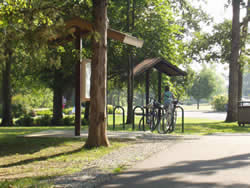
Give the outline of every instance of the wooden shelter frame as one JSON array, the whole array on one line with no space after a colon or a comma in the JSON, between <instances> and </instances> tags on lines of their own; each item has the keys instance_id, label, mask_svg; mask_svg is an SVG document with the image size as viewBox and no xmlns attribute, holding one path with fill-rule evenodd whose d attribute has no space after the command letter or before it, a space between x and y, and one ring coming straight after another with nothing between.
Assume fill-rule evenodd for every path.
<instances>
[{"instance_id":1,"label":"wooden shelter frame","mask_svg":"<svg viewBox=\"0 0 250 188\"><path fill-rule=\"evenodd\" d=\"M49 40L55 43L60 43L74 40L75 42L75 48L80 51L81 51L82 47L82 38L85 37L91 33L95 31L94 26L89 22L79 17L75 17L65 22L65 26L66 34L59 34L54 37L53 37ZM81 68L81 64L82 60L81 55L78 61L75 66L76 73L75 74L75 136L80 136L81 120ZM143 40L140 40L134 37L124 33L115 30L110 28L108 28L107 33L107 37L111 39L119 41L126 44L141 48L143 44Z\"/></svg>"},{"instance_id":2,"label":"wooden shelter frame","mask_svg":"<svg viewBox=\"0 0 250 188\"><path fill-rule=\"evenodd\" d=\"M146 72L145 84L146 94L146 105L149 104L149 91L150 75L150 71L153 67L154 68L158 70L158 100L161 104L161 99L162 89L161 84L162 86L162 73L163 73L169 76L185 76L188 74L187 73L176 66L166 61L165 59L161 58L157 57L159 58L152 58L146 59L133 68L133 73L135 77L138 76L143 73Z\"/></svg>"}]
</instances>

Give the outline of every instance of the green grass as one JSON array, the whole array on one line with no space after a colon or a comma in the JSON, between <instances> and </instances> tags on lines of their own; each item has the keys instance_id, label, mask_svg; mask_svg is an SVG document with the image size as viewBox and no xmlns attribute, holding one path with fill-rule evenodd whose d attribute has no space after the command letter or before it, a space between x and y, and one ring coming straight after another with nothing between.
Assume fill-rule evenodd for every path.
<instances>
[{"instance_id":1,"label":"green grass","mask_svg":"<svg viewBox=\"0 0 250 188\"><path fill-rule=\"evenodd\" d=\"M79 171L90 162L114 150L127 144L127 143L116 141L111 142L111 147L107 148L97 148L90 150L82 149L85 142L85 139L63 138L31 138L17 137L20 135L47 130L55 129L58 130L71 130L75 128L71 126L67 127L0 127L0 187L6 188L13 187L50 187L53 186L45 183L39 184L42 180L66 174L71 174ZM218 121L206 119L192 118L185 118L185 130L184 134L191 134L206 135L216 133L250 133L250 126L240 127L236 123L226 123L222 121ZM122 124L122 115L116 115L116 130L123 131ZM179 117L175 131L171 134L183 134L181 131L181 120ZM113 116L111 115L108 119L108 129L113 130ZM124 170L124 166L120 166L112 170L113 173L118 173ZM138 123L141 117L136 115L135 123L135 130L139 130ZM132 124L128 125L125 125L125 131L132 131ZM85 125L82 129L88 129Z\"/></svg>"},{"instance_id":2,"label":"green grass","mask_svg":"<svg viewBox=\"0 0 250 188\"><path fill-rule=\"evenodd\" d=\"M83 148L86 139L64 138L31 138L17 137L20 135L46 130L57 129L57 130L64 129L73 129L73 127L20 127L6 128L0 127L0 134L0 187L26 187L34 185L37 185L40 180L47 179L60 175L71 174L79 171L90 162L101 157L106 154L120 147L127 145L127 143L115 141L111 141L111 147L105 148L107 147L96 148L89 150ZM51 187L47 184L41 184L40 187Z\"/></svg>"},{"instance_id":3,"label":"green grass","mask_svg":"<svg viewBox=\"0 0 250 188\"><path fill-rule=\"evenodd\" d=\"M194 134L205 135L215 133L250 133L250 126L246 125L246 127L239 127L237 123L237 122L230 123L226 123L223 121L213 120L209 119L193 118L185 118L184 123L184 134ZM120 115L116 115L116 121L115 119L116 124L115 129L117 131L123 131L122 124L122 116ZM171 134L182 134L181 123L181 118L178 118L176 128L174 132ZM109 123L108 128L109 130L113 130L113 117L109 115ZM135 129L136 131L140 130L138 126L138 123L141 117L140 116L136 116L135 125ZM130 123L129 125L125 125L125 131L133 131L132 126ZM146 130L149 130L148 126L146 125L145 124Z\"/></svg>"},{"instance_id":4,"label":"green grass","mask_svg":"<svg viewBox=\"0 0 250 188\"><path fill-rule=\"evenodd\" d=\"M117 114L116 116L115 114L115 130L118 131L124 131L123 128L123 118L121 114ZM108 130L113 130L113 115L109 115L108 118ZM142 116L136 116L135 119L135 131L142 130L142 126L140 130L139 126L139 122ZM132 126L132 124L126 124L126 120L127 116L125 116L125 131L133 131ZM146 123L146 120L145 121Z\"/></svg>"},{"instance_id":5,"label":"green grass","mask_svg":"<svg viewBox=\"0 0 250 188\"><path fill-rule=\"evenodd\" d=\"M237 123L238 122L228 123L227 123L223 121L219 121L207 119L191 118L185 118L184 123L184 130L185 130L184 134L195 134L206 135L216 133L250 133L250 126L243 127L239 127ZM174 133L177 134L182 134L181 131L181 119L179 118L177 122L177 125Z\"/></svg>"},{"instance_id":6,"label":"green grass","mask_svg":"<svg viewBox=\"0 0 250 188\"><path fill-rule=\"evenodd\" d=\"M197 105L195 104L191 105L181 105L184 109L186 111L213 111L212 106L209 104L200 104L199 109L197 109Z\"/></svg>"}]
</instances>

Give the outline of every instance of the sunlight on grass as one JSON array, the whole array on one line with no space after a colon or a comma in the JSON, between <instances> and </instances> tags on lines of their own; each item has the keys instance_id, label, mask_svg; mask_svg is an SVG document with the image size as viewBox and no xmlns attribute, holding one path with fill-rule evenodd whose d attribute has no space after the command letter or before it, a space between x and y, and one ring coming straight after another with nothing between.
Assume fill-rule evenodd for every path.
<instances>
[{"instance_id":1,"label":"sunlight on grass","mask_svg":"<svg viewBox=\"0 0 250 188\"><path fill-rule=\"evenodd\" d=\"M228 123L227 123L223 121L219 121L207 119L191 118L185 118L185 125L184 123L185 130L185 134L197 134L204 135L216 133L250 133L250 128L249 126L243 127L239 127L237 123L238 122ZM179 118L177 122L177 125L174 133L177 134L182 134L181 131L181 119Z\"/></svg>"},{"instance_id":2,"label":"sunlight on grass","mask_svg":"<svg viewBox=\"0 0 250 188\"><path fill-rule=\"evenodd\" d=\"M0 187L24 187L27 185L36 185L38 180L50 178L55 176L74 173L79 171L90 162L99 158L112 151L128 144L129 143L115 141L111 141L111 147L106 148L106 147L95 148L90 150L84 149L85 139L65 138L30 138L18 137L18 135L41 131L44 130L52 129L51 127L35 127L25 128L0 128L0 148L5 148L0 151ZM57 128L53 126L53 129L64 129L63 127ZM46 186L42 184L41 187Z\"/></svg>"}]
</instances>

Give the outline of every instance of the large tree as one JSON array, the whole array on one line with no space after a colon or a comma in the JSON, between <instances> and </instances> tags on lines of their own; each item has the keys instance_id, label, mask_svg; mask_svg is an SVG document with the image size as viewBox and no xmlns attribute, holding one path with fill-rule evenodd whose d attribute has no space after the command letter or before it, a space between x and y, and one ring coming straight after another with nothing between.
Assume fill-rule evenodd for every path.
<instances>
[{"instance_id":1,"label":"large tree","mask_svg":"<svg viewBox=\"0 0 250 188\"><path fill-rule=\"evenodd\" d=\"M106 98L107 74L107 30L108 26L107 19L107 12L108 0L93 0L93 7L94 27L94 31L98 37L93 39L93 54L91 66L91 87L90 94L91 98L90 105L90 122L88 138L85 145L86 148L96 147L103 146L109 146L109 142L106 134L107 128Z\"/></svg>"},{"instance_id":2,"label":"large tree","mask_svg":"<svg viewBox=\"0 0 250 188\"><path fill-rule=\"evenodd\" d=\"M196 77L190 90L190 94L197 102L197 109L199 109L200 100L203 99L208 99L216 90L217 79L215 74L211 69L203 68L203 69Z\"/></svg>"},{"instance_id":3,"label":"large tree","mask_svg":"<svg viewBox=\"0 0 250 188\"><path fill-rule=\"evenodd\" d=\"M233 8L232 29L231 53L231 55L229 67L229 98L227 114L226 121L228 122L232 122L237 120L238 104L238 97L239 91L238 86L239 80L239 73L240 69L239 62L240 39L240 4L241 0L233 0L232 3Z\"/></svg>"}]
</instances>

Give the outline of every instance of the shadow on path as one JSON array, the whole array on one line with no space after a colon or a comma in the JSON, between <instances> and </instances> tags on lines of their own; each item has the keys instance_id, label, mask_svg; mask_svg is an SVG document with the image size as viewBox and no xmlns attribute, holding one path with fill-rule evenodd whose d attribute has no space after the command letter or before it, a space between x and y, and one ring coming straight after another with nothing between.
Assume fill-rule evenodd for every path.
<instances>
[{"instance_id":1,"label":"shadow on path","mask_svg":"<svg viewBox=\"0 0 250 188\"><path fill-rule=\"evenodd\" d=\"M244 188L250 188L250 179L248 184L234 184L228 185L226 181L221 181L225 184L216 183L211 181L210 175L213 175L218 172L233 169L238 169L242 167L250 166L250 153L246 153L248 154L238 155L222 158L211 160L184 161L176 163L170 166L165 166L160 168L145 170L138 170L125 172L120 174L109 184L100 187L114 187L121 188L128 187L132 188L134 187L138 188L143 187L143 188L152 187L158 188L162 187L177 188L209 188L213 187ZM195 180L198 180L197 176L205 177L210 181L204 182L194 182L192 178L185 179L185 174L194 176ZM246 172L242 172L242 174ZM230 177L226 177L227 179Z\"/></svg>"}]
</instances>

